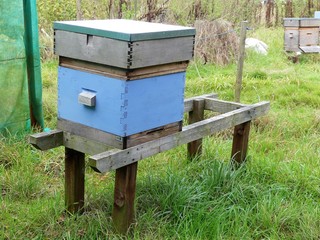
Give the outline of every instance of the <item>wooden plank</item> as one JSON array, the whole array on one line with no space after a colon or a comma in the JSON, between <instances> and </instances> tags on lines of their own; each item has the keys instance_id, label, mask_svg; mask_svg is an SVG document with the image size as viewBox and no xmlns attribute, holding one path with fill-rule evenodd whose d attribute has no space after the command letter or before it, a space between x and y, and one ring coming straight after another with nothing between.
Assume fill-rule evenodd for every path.
<instances>
[{"instance_id":1,"label":"wooden plank","mask_svg":"<svg viewBox=\"0 0 320 240\"><path fill-rule=\"evenodd\" d=\"M131 47L132 51L130 54L130 68L134 69L149 66L151 66L175 62L190 60L193 56L194 42L194 38L192 35L187 37L172 38L166 39L145 41L133 42Z\"/></svg>"},{"instance_id":2,"label":"wooden plank","mask_svg":"<svg viewBox=\"0 0 320 240\"><path fill-rule=\"evenodd\" d=\"M125 149L126 148L134 146L156 139L181 131L182 127L182 121L170 124L156 128L126 137Z\"/></svg>"},{"instance_id":3,"label":"wooden plank","mask_svg":"<svg viewBox=\"0 0 320 240\"><path fill-rule=\"evenodd\" d=\"M320 27L320 19L314 18L302 18L300 21L300 26L303 27Z\"/></svg>"},{"instance_id":4,"label":"wooden plank","mask_svg":"<svg viewBox=\"0 0 320 240\"><path fill-rule=\"evenodd\" d=\"M84 138L98 142L103 143L111 147L114 147L119 149L123 149L124 147L124 139L121 137L93 128L77 123L62 119L58 119L57 124L57 128L66 132L68 132L74 135L77 135Z\"/></svg>"},{"instance_id":5,"label":"wooden plank","mask_svg":"<svg viewBox=\"0 0 320 240\"><path fill-rule=\"evenodd\" d=\"M191 124L198 122L204 119L204 109L205 103L204 99L195 99L197 100L193 100L193 112L192 110L189 114L189 119L188 123ZM202 139L198 139L187 144L188 157L189 159L193 159L200 156L202 153Z\"/></svg>"},{"instance_id":6,"label":"wooden plank","mask_svg":"<svg viewBox=\"0 0 320 240\"><path fill-rule=\"evenodd\" d=\"M71 32L59 30L55 30L55 40L54 38L55 46L55 54L61 56L102 64L123 68L128 68L129 64L128 59L128 52L130 49L127 42L101 37L96 36L92 36L92 40L88 41L88 37L86 34L82 34Z\"/></svg>"},{"instance_id":7,"label":"wooden plank","mask_svg":"<svg viewBox=\"0 0 320 240\"><path fill-rule=\"evenodd\" d=\"M193 100L205 98L217 98L218 96L218 94L214 93L210 93L212 94L206 94L194 97L189 98L184 100L184 113L185 113L189 112L193 110Z\"/></svg>"},{"instance_id":8,"label":"wooden plank","mask_svg":"<svg viewBox=\"0 0 320 240\"><path fill-rule=\"evenodd\" d=\"M320 46L307 46L303 47L300 47L301 50L305 53L320 53Z\"/></svg>"},{"instance_id":9,"label":"wooden plank","mask_svg":"<svg viewBox=\"0 0 320 240\"><path fill-rule=\"evenodd\" d=\"M43 151L46 150L58 147L63 145L63 131L59 130L52 130L48 132L43 132L31 135L29 138L29 143L33 145L36 148Z\"/></svg>"},{"instance_id":10,"label":"wooden plank","mask_svg":"<svg viewBox=\"0 0 320 240\"><path fill-rule=\"evenodd\" d=\"M159 65L170 63L190 60L193 56L194 36L143 41L131 42L120 41L112 39L96 36L91 36L67 31L55 30L55 54L66 57L101 64L127 69L133 69ZM90 36L90 42L88 40Z\"/></svg>"},{"instance_id":11,"label":"wooden plank","mask_svg":"<svg viewBox=\"0 0 320 240\"><path fill-rule=\"evenodd\" d=\"M248 106L249 105L239 103L226 101L215 99L211 99L205 98L205 110L209 110L214 112L223 113L229 112L235 110Z\"/></svg>"},{"instance_id":12,"label":"wooden plank","mask_svg":"<svg viewBox=\"0 0 320 240\"><path fill-rule=\"evenodd\" d=\"M299 27L300 23L300 19L298 18L284 18L284 26L287 27Z\"/></svg>"},{"instance_id":13,"label":"wooden plank","mask_svg":"<svg viewBox=\"0 0 320 240\"><path fill-rule=\"evenodd\" d=\"M112 216L113 222L116 229L119 233L123 234L127 233L130 226L134 221L135 213L134 205L136 185L136 180L138 163L136 162L126 166L125 166L116 170L115 182L114 197L114 202Z\"/></svg>"},{"instance_id":14,"label":"wooden plank","mask_svg":"<svg viewBox=\"0 0 320 240\"><path fill-rule=\"evenodd\" d=\"M188 61L178 62L142 68L134 69L123 69L101 64L100 64L63 57L59 57L59 65L65 67L77 70L89 72L91 73L103 75L109 77L125 80L134 80L138 79L158 76L180 72L185 72L188 65Z\"/></svg>"},{"instance_id":15,"label":"wooden plank","mask_svg":"<svg viewBox=\"0 0 320 240\"><path fill-rule=\"evenodd\" d=\"M84 200L84 195L85 163L85 154L65 147L65 205L68 212L72 214L79 212L79 213L83 212Z\"/></svg>"},{"instance_id":16,"label":"wooden plank","mask_svg":"<svg viewBox=\"0 0 320 240\"><path fill-rule=\"evenodd\" d=\"M285 30L284 39L284 43L285 51L289 51L300 52L299 45L299 32L298 28L286 28Z\"/></svg>"},{"instance_id":17,"label":"wooden plank","mask_svg":"<svg viewBox=\"0 0 320 240\"><path fill-rule=\"evenodd\" d=\"M103 143L91 140L85 137L80 137L82 136L75 135L69 132L64 132L63 139L63 145L68 148L84 153L91 155L97 154L102 152L107 151L112 149L113 148Z\"/></svg>"},{"instance_id":18,"label":"wooden plank","mask_svg":"<svg viewBox=\"0 0 320 240\"><path fill-rule=\"evenodd\" d=\"M315 28L300 28L299 31L299 46L315 46L319 44L319 27Z\"/></svg>"},{"instance_id":19,"label":"wooden plank","mask_svg":"<svg viewBox=\"0 0 320 240\"><path fill-rule=\"evenodd\" d=\"M121 151L121 150L113 152L106 152L99 154L90 157L90 165L100 172L105 172L110 170L119 168L138 161L156 154L193 141L220 131L252 120L267 113L270 105L269 102L262 102L213 117L187 126L182 129L182 132L177 133L152 141Z\"/></svg>"},{"instance_id":20,"label":"wooden plank","mask_svg":"<svg viewBox=\"0 0 320 240\"><path fill-rule=\"evenodd\" d=\"M244 162L246 158L248 147L249 138L250 126L250 122L252 121L249 121L236 126L235 125L233 137L233 141L231 157L232 160L235 165L238 165Z\"/></svg>"},{"instance_id":21,"label":"wooden plank","mask_svg":"<svg viewBox=\"0 0 320 240\"><path fill-rule=\"evenodd\" d=\"M68 31L100 36L106 38L116 39L124 41L135 41L155 39L169 38L185 36L195 35L195 29L191 27L187 27L174 25L147 22L130 20L126 19L110 19L106 20L95 20L73 21L60 21L54 22L54 29L58 29Z\"/></svg>"}]
</instances>

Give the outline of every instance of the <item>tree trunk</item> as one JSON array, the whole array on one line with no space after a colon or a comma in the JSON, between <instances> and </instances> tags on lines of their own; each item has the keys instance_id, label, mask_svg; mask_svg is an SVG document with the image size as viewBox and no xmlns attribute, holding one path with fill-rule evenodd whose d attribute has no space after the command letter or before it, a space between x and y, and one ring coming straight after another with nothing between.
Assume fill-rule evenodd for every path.
<instances>
[{"instance_id":1,"label":"tree trunk","mask_svg":"<svg viewBox=\"0 0 320 240\"><path fill-rule=\"evenodd\" d=\"M81 20L82 18L81 4L81 0L77 0L76 4L77 2L77 20Z\"/></svg>"},{"instance_id":2,"label":"tree trunk","mask_svg":"<svg viewBox=\"0 0 320 240\"><path fill-rule=\"evenodd\" d=\"M111 19L112 17L112 12L113 4L113 0L109 0L109 3L107 9L108 14L108 18Z\"/></svg>"},{"instance_id":3,"label":"tree trunk","mask_svg":"<svg viewBox=\"0 0 320 240\"><path fill-rule=\"evenodd\" d=\"M293 11L292 0L288 0L286 1L285 10L285 17L293 17Z\"/></svg>"},{"instance_id":4,"label":"tree trunk","mask_svg":"<svg viewBox=\"0 0 320 240\"><path fill-rule=\"evenodd\" d=\"M267 27L271 27L272 25L272 19L274 4L274 0L267 0L266 5L266 23Z\"/></svg>"}]
</instances>

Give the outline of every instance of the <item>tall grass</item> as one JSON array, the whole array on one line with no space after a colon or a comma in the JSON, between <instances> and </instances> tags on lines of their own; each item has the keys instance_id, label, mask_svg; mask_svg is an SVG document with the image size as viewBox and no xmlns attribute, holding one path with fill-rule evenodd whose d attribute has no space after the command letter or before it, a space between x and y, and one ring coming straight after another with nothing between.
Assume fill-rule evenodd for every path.
<instances>
[{"instance_id":1,"label":"tall grass","mask_svg":"<svg viewBox=\"0 0 320 240\"><path fill-rule=\"evenodd\" d=\"M248 50L245 62L242 96L241 100L245 103L253 103L264 100L271 100L271 109L268 115L253 122L250 135L249 152L246 164L237 170L232 170L229 163L232 139L231 130L205 138L203 156L190 162L187 158L185 145L147 159L139 163L136 199L136 220L133 234L126 237L117 236L112 226L111 214L113 202L114 172L101 175L93 172L90 168L86 169L86 199L84 215L67 217L64 212L64 181L63 148L52 149L46 152L40 152L29 146L25 135L17 135L10 138L2 138L0 144L0 211L0 239L118 239L122 238L135 239L320 239L320 229L320 84L319 55L304 55L299 64L290 63L282 50L282 29L261 29L247 33L252 37L256 37L266 42L270 48L268 55L264 57ZM187 72L186 98L216 91L223 100L233 100L236 65L221 67L192 62ZM49 128L56 128L56 107L57 61L43 62L45 123Z\"/></svg>"}]
</instances>

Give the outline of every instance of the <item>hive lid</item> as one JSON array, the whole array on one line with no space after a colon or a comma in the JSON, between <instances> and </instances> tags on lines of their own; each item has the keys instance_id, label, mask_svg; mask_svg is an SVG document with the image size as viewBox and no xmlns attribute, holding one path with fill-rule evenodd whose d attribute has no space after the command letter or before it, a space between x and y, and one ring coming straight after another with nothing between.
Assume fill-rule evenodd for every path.
<instances>
[{"instance_id":1,"label":"hive lid","mask_svg":"<svg viewBox=\"0 0 320 240\"><path fill-rule=\"evenodd\" d=\"M94 20L72 21L60 21L54 22L54 30L62 30L66 31L92 35L114 39L126 41L139 41L155 39L160 39L180 37L191 36L195 36L195 29L191 27L185 27L158 23L154 23L130 20L120 19L113 19L109 20Z\"/></svg>"}]
</instances>

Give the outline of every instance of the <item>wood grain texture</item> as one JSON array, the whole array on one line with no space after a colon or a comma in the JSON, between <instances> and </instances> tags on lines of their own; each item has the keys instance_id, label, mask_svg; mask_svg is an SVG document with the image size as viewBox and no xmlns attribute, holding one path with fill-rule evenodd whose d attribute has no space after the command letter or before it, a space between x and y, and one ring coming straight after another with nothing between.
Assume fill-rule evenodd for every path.
<instances>
[{"instance_id":1,"label":"wood grain texture","mask_svg":"<svg viewBox=\"0 0 320 240\"><path fill-rule=\"evenodd\" d=\"M298 28L285 28L284 41L285 50L288 51L300 52L299 45L299 32Z\"/></svg>"},{"instance_id":2,"label":"wood grain texture","mask_svg":"<svg viewBox=\"0 0 320 240\"><path fill-rule=\"evenodd\" d=\"M29 143L33 145L36 148L43 151L61 146L63 145L63 131L59 130L52 130L49 132L43 132L31 135L30 135L29 139Z\"/></svg>"},{"instance_id":3,"label":"wood grain texture","mask_svg":"<svg viewBox=\"0 0 320 240\"><path fill-rule=\"evenodd\" d=\"M303 27L320 27L320 19L314 18L302 18L300 21L300 26Z\"/></svg>"},{"instance_id":4,"label":"wood grain texture","mask_svg":"<svg viewBox=\"0 0 320 240\"><path fill-rule=\"evenodd\" d=\"M130 42L122 41L96 36L90 36L90 43L88 43L88 35L65 31L55 30L55 54L65 57L116 67L127 69L134 69L165 64L170 63L190 60L193 56L194 40L194 36L190 36L164 39Z\"/></svg>"},{"instance_id":5,"label":"wood grain texture","mask_svg":"<svg viewBox=\"0 0 320 240\"><path fill-rule=\"evenodd\" d=\"M300 49L305 53L320 53L320 46L307 46L301 47L300 45Z\"/></svg>"},{"instance_id":6,"label":"wood grain texture","mask_svg":"<svg viewBox=\"0 0 320 240\"><path fill-rule=\"evenodd\" d=\"M189 112L189 119L188 123L191 124L198 122L204 119L204 112L205 100L203 99L195 99L197 100L193 100L193 111ZM202 139L198 139L189 143L188 142L187 149L188 157L189 159L193 159L200 156L202 153Z\"/></svg>"},{"instance_id":7,"label":"wood grain texture","mask_svg":"<svg viewBox=\"0 0 320 240\"><path fill-rule=\"evenodd\" d=\"M132 43L132 51L130 54L130 68L134 69L149 66L159 65L169 63L190 60L193 56L194 41L194 37L190 35L190 37L170 38L169 39L153 40L137 42Z\"/></svg>"},{"instance_id":8,"label":"wood grain texture","mask_svg":"<svg viewBox=\"0 0 320 240\"><path fill-rule=\"evenodd\" d=\"M185 72L188 65L188 61L185 61L172 63L135 69L123 69L101 64L94 63L80 60L63 57L59 57L59 65L65 67L77 70L84 71L105 76L119 79L124 80L137 80L137 79L153 77L180 72Z\"/></svg>"},{"instance_id":9,"label":"wood grain texture","mask_svg":"<svg viewBox=\"0 0 320 240\"><path fill-rule=\"evenodd\" d=\"M243 69L245 54L245 44L248 21L242 21L241 24L240 40L239 47L239 54L237 66L237 71L235 87L235 102L240 102L240 98L242 87L242 81Z\"/></svg>"},{"instance_id":10,"label":"wood grain texture","mask_svg":"<svg viewBox=\"0 0 320 240\"><path fill-rule=\"evenodd\" d=\"M249 105L234 102L224 101L222 100L205 98L205 107L204 105L205 110L208 110L219 113L224 113L232 111L248 106Z\"/></svg>"},{"instance_id":11,"label":"wood grain texture","mask_svg":"<svg viewBox=\"0 0 320 240\"><path fill-rule=\"evenodd\" d=\"M79 213L83 212L84 201L84 197L85 163L85 154L65 147L65 205L68 212L72 214L79 212Z\"/></svg>"},{"instance_id":12,"label":"wood grain texture","mask_svg":"<svg viewBox=\"0 0 320 240\"><path fill-rule=\"evenodd\" d=\"M116 229L119 233L123 234L127 233L128 230L131 224L134 222L135 214L134 204L136 187L136 180L138 163L136 162L129 165L123 167L116 170L115 181L114 198L114 202L112 216L113 222Z\"/></svg>"},{"instance_id":13,"label":"wood grain texture","mask_svg":"<svg viewBox=\"0 0 320 240\"><path fill-rule=\"evenodd\" d=\"M116 135L112 134L93 128L77 123L62 119L58 119L57 124L57 128L60 130L71 133L72 134L98 142L103 143L111 147L114 147L119 149L123 149L124 147L123 138L120 137Z\"/></svg>"},{"instance_id":14,"label":"wood grain texture","mask_svg":"<svg viewBox=\"0 0 320 240\"><path fill-rule=\"evenodd\" d=\"M235 165L238 165L244 162L246 158L247 154L249 140L250 124L251 121L249 121L236 126L235 126L234 130L233 139L231 158Z\"/></svg>"},{"instance_id":15,"label":"wood grain texture","mask_svg":"<svg viewBox=\"0 0 320 240\"><path fill-rule=\"evenodd\" d=\"M125 146L127 148L134 146L163 137L175 133L182 130L182 121L179 122L173 123L146 131L136 134L126 137L126 141Z\"/></svg>"},{"instance_id":16,"label":"wood grain texture","mask_svg":"<svg viewBox=\"0 0 320 240\"><path fill-rule=\"evenodd\" d=\"M216 99L218 96L218 94L214 93L210 93L212 94L206 94L194 97L189 98L184 100L184 113L187 113L193 110L193 100L205 98Z\"/></svg>"},{"instance_id":17,"label":"wood grain texture","mask_svg":"<svg viewBox=\"0 0 320 240\"><path fill-rule=\"evenodd\" d=\"M69 132L64 132L63 141L63 145L68 148L84 153L92 155L107 151L112 149L113 148L103 143L95 141L85 137L83 137L73 134Z\"/></svg>"},{"instance_id":18,"label":"wood grain texture","mask_svg":"<svg viewBox=\"0 0 320 240\"><path fill-rule=\"evenodd\" d=\"M62 56L97 63L124 68L128 68L129 64L128 59L128 51L130 50L127 42L107 38L92 36L92 43L87 45L87 35L67 31L55 30L55 55Z\"/></svg>"},{"instance_id":19,"label":"wood grain texture","mask_svg":"<svg viewBox=\"0 0 320 240\"><path fill-rule=\"evenodd\" d=\"M299 31L299 46L314 46L319 45L319 27L315 28L300 28Z\"/></svg>"},{"instance_id":20,"label":"wood grain texture","mask_svg":"<svg viewBox=\"0 0 320 240\"><path fill-rule=\"evenodd\" d=\"M182 132L177 133L133 147L123 150L111 152L106 152L99 154L90 157L89 164L100 172L106 172L110 170L119 168L138 161L156 154L162 152L166 151L180 145L196 140L214 133L252 120L267 113L270 106L269 102L262 102L213 117L187 126L182 129Z\"/></svg>"}]
</instances>

